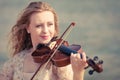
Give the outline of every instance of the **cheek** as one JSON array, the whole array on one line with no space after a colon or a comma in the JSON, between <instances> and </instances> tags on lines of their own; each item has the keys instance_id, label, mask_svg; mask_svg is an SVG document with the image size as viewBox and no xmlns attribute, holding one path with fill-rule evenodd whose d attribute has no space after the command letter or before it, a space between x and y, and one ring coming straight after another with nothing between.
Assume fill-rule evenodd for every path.
<instances>
[{"instance_id":1,"label":"cheek","mask_svg":"<svg viewBox=\"0 0 120 80\"><path fill-rule=\"evenodd\" d=\"M56 33L56 30L54 28L51 30L51 34L53 38L54 37Z\"/></svg>"},{"instance_id":2,"label":"cheek","mask_svg":"<svg viewBox=\"0 0 120 80\"><path fill-rule=\"evenodd\" d=\"M56 29L54 24L54 27L52 29L54 33L55 35L56 33Z\"/></svg>"},{"instance_id":3,"label":"cheek","mask_svg":"<svg viewBox=\"0 0 120 80\"><path fill-rule=\"evenodd\" d=\"M33 30L31 33L31 37L33 38L37 38L39 35L40 31L38 30Z\"/></svg>"},{"instance_id":4,"label":"cheek","mask_svg":"<svg viewBox=\"0 0 120 80\"><path fill-rule=\"evenodd\" d=\"M57 36L57 33L55 29L54 33L54 37Z\"/></svg>"}]
</instances>

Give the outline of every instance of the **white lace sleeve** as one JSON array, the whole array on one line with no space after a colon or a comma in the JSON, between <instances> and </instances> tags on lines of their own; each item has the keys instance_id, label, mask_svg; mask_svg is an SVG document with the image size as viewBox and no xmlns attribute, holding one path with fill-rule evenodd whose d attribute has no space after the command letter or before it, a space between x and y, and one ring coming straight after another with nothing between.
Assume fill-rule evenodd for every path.
<instances>
[{"instance_id":1,"label":"white lace sleeve","mask_svg":"<svg viewBox=\"0 0 120 80\"><path fill-rule=\"evenodd\" d=\"M55 67L55 65L53 69L54 75L56 75L57 79L58 80L73 80L73 73L71 65L68 65L64 67Z\"/></svg>"},{"instance_id":2,"label":"white lace sleeve","mask_svg":"<svg viewBox=\"0 0 120 80\"><path fill-rule=\"evenodd\" d=\"M2 65L2 70L0 72L0 80L12 80L13 74L13 68L14 68L13 64L13 60L11 59L4 63L3 67Z\"/></svg>"}]
</instances>

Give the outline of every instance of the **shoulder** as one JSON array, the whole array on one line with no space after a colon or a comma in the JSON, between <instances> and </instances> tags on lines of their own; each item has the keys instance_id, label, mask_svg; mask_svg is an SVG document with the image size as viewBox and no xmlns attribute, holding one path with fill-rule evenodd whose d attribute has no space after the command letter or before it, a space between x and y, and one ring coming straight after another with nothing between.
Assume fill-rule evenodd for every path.
<instances>
[{"instance_id":1,"label":"shoulder","mask_svg":"<svg viewBox=\"0 0 120 80\"><path fill-rule=\"evenodd\" d=\"M25 55L27 54L29 50L24 50L16 54L12 57L11 56L7 62L6 61L7 66L8 64L12 64L12 65L17 63L18 62L19 62L24 59Z\"/></svg>"},{"instance_id":2,"label":"shoulder","mask_svg":"<svg viewBox=\"0 0 120 80\"><path fill-rule=\"evenodd\" d=\"M24 58L27 53L29 53L30 50L23 50L13 56L12 58L15 59Z\"/></svg>"}]
</instances>

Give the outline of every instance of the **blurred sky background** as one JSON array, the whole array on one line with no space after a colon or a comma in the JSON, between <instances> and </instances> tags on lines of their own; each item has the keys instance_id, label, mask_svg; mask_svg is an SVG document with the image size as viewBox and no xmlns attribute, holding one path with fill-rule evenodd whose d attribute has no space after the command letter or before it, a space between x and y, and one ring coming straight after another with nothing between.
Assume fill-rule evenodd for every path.
<instances>
[{"instance_id":1,"label":"blurred sky background","mask_svg":"<svg viewBox=\"0 0 120 80\"><path fill-rule=\"evenodd\" d=\"M67 41L69 41L69 44L80 44L88 56L92 58L93 57L97 55L98 57L104 61L103 67L104 71L103 72L99 74L95 72L93 76L88 75L88 68L86 71L85 76L85 80L120 80L120 0L40 0L43 1L48 2L56 11L59 17L59 19L60 33L61 35L71 22L75 22L77 24L76 25L71 32L67 38ZM5 61L7 61L9 56L8 57L9 52L7 47L8 39L8 35L11 28L15 23L17 19L19 13L28 5L30 1L39 1L37 0L0 0L0 66L1 68Z\"/></svg>"}]
</instances>

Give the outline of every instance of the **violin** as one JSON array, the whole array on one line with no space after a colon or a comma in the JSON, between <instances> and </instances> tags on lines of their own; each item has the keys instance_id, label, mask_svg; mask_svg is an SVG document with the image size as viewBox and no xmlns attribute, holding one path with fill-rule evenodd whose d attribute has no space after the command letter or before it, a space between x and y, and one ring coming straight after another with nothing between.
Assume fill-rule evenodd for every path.
<instances>
[{"instance_id":1,"label":"violin","mask_svg":"<svg viewBox=\"0 0 120 80\"><path fill-rule=\"evenodd\" d=\"M78 50L81 50L80 52L82 52L81 46L82 45L71 44L73 45L68 45L68 42L66 47L66 45L63 45L67 43L65 43L63 44L61 45L56 53L51 60L53 64L54 65L58 67L62 67L70 64L70 57L71 53L75 54L78 53ZM33 52L32 56L34 57L34 61L37 63L39 63L43 61L43 59L45 59L49 56L49 52L51 51L49 47L45 45L41 44L39 44L36 51L34 52ZM88 57L89 56L86 56L88 65L85 69L89 68L87 67L92 67L93 69L94 70L90 70L89 73L91 76L95 70L97 72L100 73L103 71L102 65L103 63L103 60L97 60L99 59L98 56L95 56L93 59ZM82 57L82 55L80 54L81 59Z\"/></svg>"},{"instance_id":2,"label":"violin","mask_svg":"<svg viewBox=\"0 0 120 80\"><path fill-rule=\"evenodd\" d=\"M34 62L38 63L42 63L39 67L38 69L33 76L31 80L32 80L39 70L42 65L51 61L53 64L54 65L58 67L62 67L67 65L70 64L70 57L71 53L75 54L79 52L77 51L82 52L82 50L81 45L75 45L77 44L69 45L68 42L62 39L68 30L70 29L72 28L70 27L75 25L75 23L71 23L64 33L63 33L61 37L59 38L56 37L52 38L50 42L46 44L38 44L37 48L36 49L32 54L32 56L34 60ZM89 73L91 76L95 70L96 72L101 73L103 70L102 66L103 62L103 60L99 60L98 62L98 58L96 55L93 59L88 57L89 56L86 56L88 65L85 69L88 69L86 68L90 67L94 70L90 70ZM80 53L80 57L82 58L82 56ZM52 44L52 48L50 47Z\"/></svg>"}]
</instances>

